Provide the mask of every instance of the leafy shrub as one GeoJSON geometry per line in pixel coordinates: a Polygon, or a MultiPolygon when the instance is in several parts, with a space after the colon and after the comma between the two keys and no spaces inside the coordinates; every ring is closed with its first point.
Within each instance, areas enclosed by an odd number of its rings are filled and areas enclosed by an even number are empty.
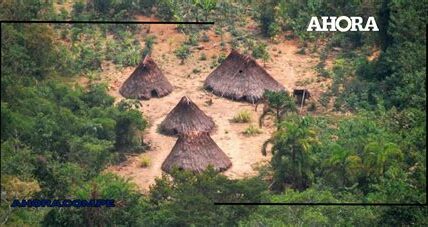
{"type": "Polygon", "coordinates": [[[201,53],[200,56],[199,60],[204,61],[207,59],[206,54],[205,53],[201,53]]]}
{"type": "Polygon", "coordinates": [[[251,113],[247,110],[243,110],[239,112],[232,118],[233,123],[234,122],[237,123],[246,123],[251,122],[251,113]]]}
{"type": "Polygon", "coordinates": [[[269,54],[267,49],[267,45],[264,43],[258,43],[254,48],[252,52],[252,56],[257,59],[261,59],[265,58],[270,55],[269,54]]]}
{"type": "Polygon", "coordinates": [[[222,52],[219,56],[217,62],[218,60],[218,64],[219,63],[223,62],[226,58],[228,56],[224,55],[226,54],[222,52]]]}
{"type": "Polygon", "coordinates": [[[211,62],[210,67],[212,69],[218,66],[219,64],[219,62],[215,59],[214,58],[211,62]]]}
{"type": "Polygon", "coordinates": [[[240,45],[240,41],[238,39],[234,38],[232,39],[230,44],[232,49],[238,49],[240,45]]]}
{"type": "Polygon", "coordinates": [[[246,128],[243,132],[244,135],[249,136],[254,136],[262,133],[262,131],[257,127],[253,125],[250,125],[250,126],[246,128]]]}
{"type": "Polygon", "coordinates": [[[325,67],[325,63],[323,61],[319,62],[316,66],[315,69],[319,76],[326,78],[329,78],[330,77],[330,73],[325,67]]]}
{"type": "Polygon", "coordinates": [[[142,52],[143,56],[150,55],[152,51],[154,43],[155,43],[156,37],[157,36],[151,35],[150,35],[145,38],[145,46],[142,52]]]}
{"type": "Polygon", "coordinates": [[[281,29],[279,25],[277,24],[279,23],[272,23],[269,25],[268,32],[268,36],[270,37],[274,37],[280,33],[281,29]]]}
{"type": "Polygon", "coordinates": [[[197,34],[194,34],[194,33],[190,35],[189,34],[188,38],[185,43],[187,45],[193,46],[197,46],[198,44],[198,38],[197,34]]]}
{"type": "Polygon", "coordinates": [[[182,44],[176,51],[175,49],[175,53],[177,57],[181,60],[181,64],[184,64],[184,60],[186,60],[191,54],[189,46],[185,44],[182,44]]]}
{"type": "Polygon", "coordinates": [[[138,191],[136,185],[113,174],[109,173],[96,176],[95,178],[90,181],[76,187],[73,190],[70,194],[72,198],[88,200],[92,199],[114,199],[116,207],[106,209],[99,209],[96,215],[94,215],[86,209],[70,207],[66,209],[51,209],[45,217],[42,223],[45,226],[86,226],[90,225],[99,226],[104,226],[111,225],[116,226],[125,223],[131,226],[137,226],[142,225],[138,221],[144,206],[141,195],[138,191]],[[121,204],[126,204],[125,206],[121,204]]]}
{"type": "Polygon", "coordinates": [[[146,168],[150,166],[151,165],[151,161],[150,158],[144,155],[140,156],[140,157],[138,161],[139,161],[138,165],[139,163],[139,167],[144,168],[146,168]]]}
{"type": "Polygon", "coordinates": [[[229,179],[225,176],[216,172],[210,166],[206,170],[199,174],[194,174],[187,171],[182,171],[176,170],[171,173],[172,178],[165,175],[156,180],[156,184],[152,187],[148,196],[148,200],[152,201],[144,211],[144,215],[141,215],[142,221],[145,225],[154,226],[181,226],[185,225],[194,226],[198,226],[201,222],[205,226],[236,226],[239,219],[248,216],[254,208],[250,206],[237,206],[235,207],[225,206],[219,209],[211,204],[215,202],[257,202],[262,200],[262,192],[266,187],[265,182],[257,178],[248,178],[239,181],[229,179]],[[159,214],[168,214],[167,217],[159,214]],[[180,209],[185,206],[187,209],[180,209]]]}
{"type": "Polygon", "coordinates": [[[217,35],[221,35],[222,33],[223,32],[221,27],[216,26],[215,29],[215,34],[217,35]]]}
{"type": "Polygon", "coordinates": [[[325,92],[321,94],[319,102],[320,102],[320,103],[323,107],[327,107],[330,102],[331,96],[328,92],[325,92]]]}

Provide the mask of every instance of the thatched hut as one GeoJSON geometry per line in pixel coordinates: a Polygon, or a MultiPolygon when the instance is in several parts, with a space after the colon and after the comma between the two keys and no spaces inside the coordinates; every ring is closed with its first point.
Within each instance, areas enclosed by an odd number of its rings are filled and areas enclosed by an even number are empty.
{"type": "Polygon", "coordinates": [[[134,71],[124,83],[119,91],[123,96],[127,98],[142,99],[148,100],[152,97],[162,97],[167,95],[173,91],[173,87],[150,56],[147,55],[141,63],[137,67],[134,71]]]}
{"type": "Polygon", "coordinates": [[[258,64],[251,56],[243,56],[233,49],[226,59],[209,75],[205,81],[204,86],[206,89],[211,91],[216,95],[236,100],[240,100],[254,103],[261,99],[265,91],[265,90],[278,91],[285,90],[284,86],[277,82],[272,76],[267,73],[265,69],[258,64]]]}
{"type": "Polygon", "coordinates": [[[299,105],[305,105],[305,102],[306,100],[311,98],[311,94],[310,93],[307,89],[303,88],[297,88],[293,89],[293,95],[296,99],[296,103],[299,105]]]}
{"type": "Polygon", "coordinates": [[[218,146],[207,133],[188,133],[190,134],[180,135],[170,154],[166,158],[161,167],[163,171],[170,172],[175,167],[184,170],[189,170],[195,173],[199,173],[205,170],[208,166],[212,166],[217,171],[223,171],[229,168],[232,164],[228,157],[218,146]]]}
{"type": "Polygon", "coordinates": [[[174,108],[173,108],[160,125],[160,131],[165,134],[172,135],[179,134],[183,134],[193,132],[210,132],[215,126],[215,124],[211,117],[207,116],[203,111],[199,109],[197,105],[193,102],[185,95],[174,108]]]}

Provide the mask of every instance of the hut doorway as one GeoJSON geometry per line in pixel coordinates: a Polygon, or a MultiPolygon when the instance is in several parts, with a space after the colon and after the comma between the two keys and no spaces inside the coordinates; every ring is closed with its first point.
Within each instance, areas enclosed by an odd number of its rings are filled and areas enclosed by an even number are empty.
{"type": "Polygon", "coordinates": [[[296,99],[296,102],[300,107],[301,110],[305,104],[305,101],[311,97],[310,92],[306,89],[294,89],[293,91],[293,95],[296,99]]]}
{"type": "Polygon", "coordinates": [[[151,97],[159,97],[158,94],[158,93],[154,88],[151,92],[151,97]]]}

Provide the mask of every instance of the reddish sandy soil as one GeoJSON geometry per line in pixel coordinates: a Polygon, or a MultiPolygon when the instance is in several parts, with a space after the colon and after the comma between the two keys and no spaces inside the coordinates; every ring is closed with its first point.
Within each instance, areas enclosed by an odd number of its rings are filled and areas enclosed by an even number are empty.
{"type": "MultiPolygon", "coordinates": [[[[170,110],[175,106],[182,96],[188,96],[208,115],[213,118],[217,126],[216,130],[210,135],[219,146],[230,158],[233,164],[224,174],[231,178],[242,178],[257,174],[256,166],[267,163],[271,156],[262,156],[261,151],[261,146],[271,135],[274,129],[271,121],[267,121],[262,129],[262,134],[249,137],[241,133],[251,124],[257,125],[262,108],[258,108],[258,112],[254,112],[254,106],[247,103],[232,101],[212,95],[202,89],[204,80],[212,70],[210,66],[213,55],[219,56],[222,51],[220,45],[220,37],[215,35],[213,31],[209,31],[210,42],[201,42],[202,50],[194,49],[191,57],[182,66],[172,51],[185,40],[185,36],[177,31],[174,25],[151,25],[149,34],[156,35],[157,39],[152,56],[174,87],[174,91],[168,96],[161,98],[155,98],[142,102],[141,111],[148,120],[150,125],[143,135],[145,141],[151,145],[151,149],[142,155],[147,156],[151,162],[150,167],[142,168],[138,165],[139,156],[129,156],[128,160],[116,166],[111,166],[106,170],[113,172],[130,179],[138,185],[142,191],[146,191],[156,178],[162,175],[161,165],[175,144],[176,138],[162,135],[157,132],[157,128],[170,110]],[[236,113],[244,109],[252,111],[252,123],[234,123],[230,121],[236,113]],[[202,61],[198,58],[202,52],[206,54],[208,60],[202,61]],[[196,74],[192,72],[196,67],[201,72],[196,74]],[[212,105],[207,105],[206,102],[212,98],[212,105]]],[[[296,82],[316,78],[314,68],[317,62],[317,56],[295,54],[299,49],[296,41],[281,40],[278,44],[270,44],[269,49],[271,56],[271,61],[266,64],[266,70],[289,90],[296,86],[296,82]]],[[[104,65],[101,80],[110,84],[108,92],[118,100],[124,99],[118,92],[121,85],[134,69],[130,67],[119,70],[115,69],[114,65],[104,65]]],[[[319,84],[313,83],[306,86],[313,93],[315,100],[322,91],[319,84]]],[[[155,20],[147,17],[139,17],[138,20],[155,20]]],[[[144,45],[144,35],[142,32],[141,37],[142,45],[144,45]]],[[[223,51],[226,55],[229,51],[223,51]]]]}

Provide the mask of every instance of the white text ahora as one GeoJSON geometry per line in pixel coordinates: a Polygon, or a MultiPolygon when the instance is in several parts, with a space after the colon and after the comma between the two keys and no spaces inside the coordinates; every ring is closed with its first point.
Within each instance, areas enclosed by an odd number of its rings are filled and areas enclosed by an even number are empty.
{"type": "Polygon", "coordinates": [[[318,31],[322,32],[331,31],[338,31],[342,32],[353,31],[379,31],[378,27],[374,18],[375,17],[369,17],[366,22],[364,27],[363,24],[363,17],[353,17],[341,16],[337,17],[333,16],[327,17],[321,17],[322,26],[320,22],[317,17],[312,17],[310,21],[308,26],[307,31],[318,31]]]}

